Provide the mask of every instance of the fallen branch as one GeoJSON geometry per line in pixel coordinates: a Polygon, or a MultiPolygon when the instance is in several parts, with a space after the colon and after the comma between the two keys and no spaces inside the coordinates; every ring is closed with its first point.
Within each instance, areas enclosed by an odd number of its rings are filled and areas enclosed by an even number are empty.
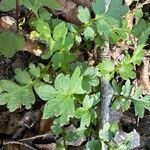
{"type": "Polygon", "coordinates": [[[10,145],[20,145],[25,147],[29,149],[30,150],[36,150],[36,149],[28,145],[28,144],[16,141],[11,141],[3,143],[3,146],[10,145]]]}

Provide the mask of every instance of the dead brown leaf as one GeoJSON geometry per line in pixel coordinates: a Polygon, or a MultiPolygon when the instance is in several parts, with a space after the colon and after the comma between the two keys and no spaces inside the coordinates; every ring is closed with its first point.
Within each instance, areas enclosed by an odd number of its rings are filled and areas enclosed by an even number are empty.
{"type": "Polygon", "coordinates": [[[134,20],[133,22],[134,19],[134,15],[133,12],[130,11],[127,15],[126,18],[128,22],[128,26],[131,30],[133,27],[134,20]]]}
{"type": "Polygon", "coordinates": [[[46,46],[45,44],[44,46],[44,44],[37,41],[27,40],[26,39],[23,49],[24,51],[28,51],[30,53],[34,54],[36,56],[40,56],[43,52],[43,51],[47,49],[46,46]]]}
{"type": "Polygon", "coordinates": [[[6,16],[2,16],[0,19],[0,29],[6,31],[16,31],[16,19],[12,18],[14,17],[6,16]]]}
{"type": "Polygon", "coordinates": [[[140,69],[139,74],[139,80],[137,82],[138,86],[141,86],[143,90],[144,94],[149,94],[150,92],[150,75],[149,68],[150,62],[149,58],[144,58],[143,61],[143,63],[140,69]]]}

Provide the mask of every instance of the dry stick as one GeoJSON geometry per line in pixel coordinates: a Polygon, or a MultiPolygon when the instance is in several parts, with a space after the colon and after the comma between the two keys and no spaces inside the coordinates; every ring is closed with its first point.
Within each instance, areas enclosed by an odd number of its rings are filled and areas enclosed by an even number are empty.
{"type": "MultiPolygon", "coordinates": [[[[101,129],[104,125],[105,123],[109,122],[109,108],[113,95],[113,91],[111,86],[108,80],[103,77],[101,77],[100,80],[100,85],[101,99],[100,106],[97,108],[99,109],[97,113],[98,113],[99,118],[98,119],[98,128],[101,129]]],[[[110,49],[109,47],[109,43],[108,39],[105,43],[105,45],[104,49],[100,50],[101,61],[108,59],[110,59],[109,54],[110,49]]],[[[107,12],[109,5],[111,0],[105,0],[105,12],[107,12]]],[[[103,142],[102,145],[102,150],[107,150],[108,148],[103,142]]]]}
{"type": "MultiPolygon", "coordinates": [[[[102,128],[105,124],[105,123],[109,122],[109,108],[113,95],[113,91],[111,86],[108,80],[103,77],[101,77],[100,80],[100,87],[101,99],[100,103],[98,107],[97,113],[99,117],[98,118],[98,130],[102,128]]],[[[106,47],[102,50],[104,51],[101,50],[101,59],[102,61],[107,59],[111,59],[108,57],[109,47],[109,43],[106,43],[106,47]]],[[[108,149],[106,145],[103,142],[102,144],[102,150],[106,150],[108,149]]]]}
{"type": "Polygon", "coordinates": [[[45,133],[47,134],[38,135],[33,137],[27,138],[22,139],[18,140],[20,142],[32,140],[34,140],[38,138],[46,137],[47,136],[51,134],[49,134],[45,133]]]}
{"type": "Polygon", "coordinates": [[[19,21],[20,7],[20,0],[16,0],[16,24],[17,34],[19,31],[19,21]]]}
{"type": "Polygon", "coordinates": [[[25,143],[14,141],[10,141],[2,144],[5,146],[8,145],[20,145],[25,147],[29,149],[27,150],[36,150],[36,149],[32,147],[25,143]]]}

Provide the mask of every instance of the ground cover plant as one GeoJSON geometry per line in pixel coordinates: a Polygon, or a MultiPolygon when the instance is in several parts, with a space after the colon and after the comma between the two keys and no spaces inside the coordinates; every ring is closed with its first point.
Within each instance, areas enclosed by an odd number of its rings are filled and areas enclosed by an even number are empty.
{"type": "Polygon", "coordinates": [[[31,113],[29,118],[25,115],[26,120],[20,121],[19,129],[9,134],[8,142],[3,142],[5,134],[1,132],[2,138],[2,147],[9,145],[20,145],[29,149],[44,149],[44,147],[39,147],[34,143],[36,139],[50,135],[54,138],[46,143],[48,149],[53,149],[48,144],[55,143],[55,149],[71,149],[104,150],[108,149],[113,150],[126,150],[136,148],[132,145],[133,133],[128,133],[124,140],[118,141],[115,137],[121,131],[119,118],[115,121],[116,112],[121,114],[132,111],[137,125],[144,116],[149,113],[150,107],[150,83],[149,78],[150,74],[149,61],[149,51],[150,47],[149,43],[150,29],[150,1],[143,1],[137,0],[132,2],[119,0],[112,0],[107,2],[103,0],[85,1],[77,2],[73,1],[39,0],[0,0],[0,54],[3,59],[12,60],[21,55],[27,55],[33,58],[29,61],[27,59],[25,67],[18,67],[18,62],[13,68],[13,74],[10,79],[3,77],[0,81],[0,105],[7,109],[12,113],[18,113],[30,112],[36,108],[40,109],[41,115],[38,116],[31,113]],[[26,135],[26,130],[36,129],[36,123],[40,124],[36,135],[30,136],[26,135]],[[44,127],[44,135],[40,131],[42,124],[44,127]],[[114,111],[114,115],[110,114],[114,111]],[[45,124],[40,120],[44,120],[45,124]],[[39,119],[32,119],[35,117],[39,119]],[[30,143],[25,142],[30,141],[30,143]]]}

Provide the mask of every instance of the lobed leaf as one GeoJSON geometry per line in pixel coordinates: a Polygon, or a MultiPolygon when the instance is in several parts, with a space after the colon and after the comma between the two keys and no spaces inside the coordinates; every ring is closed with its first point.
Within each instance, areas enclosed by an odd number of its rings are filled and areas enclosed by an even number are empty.
{"type": "Polygon", "coordinates": [[[91,17],[89,9],[85,7],[84,9],[82,6],[79,6],[78,9],[78,15],[77,15],[79,19],[81,22],[86,24],[90,21],[91,17]]]}
{"type": "Polygon", "coordinates": [[[15,53],[23,48],[24,42],[24,37],[20,35],[10,32],[1,32],[0,35],[0,54],[5,56],[6,57],[12,57],[15,53]]]}
{"type": "Polygon", "coordinates": [[[26,109],[30,109],[32,104],[35,102],[35,97],[33,92],[32,87],[31,85],[21,86],[20,86],[17,84],[11,81],[7,80],[1,80],[0,82],[1,88],[2,86],[3,91],[4,92],[0,93],[0,105],[2,105],[7,104],[7,108],[8,108],[10,112],[12,112],[21,107],[22,105],[25,106],[26,109]],[[8,84],[12,85],[8,88],[8,84]]]}

